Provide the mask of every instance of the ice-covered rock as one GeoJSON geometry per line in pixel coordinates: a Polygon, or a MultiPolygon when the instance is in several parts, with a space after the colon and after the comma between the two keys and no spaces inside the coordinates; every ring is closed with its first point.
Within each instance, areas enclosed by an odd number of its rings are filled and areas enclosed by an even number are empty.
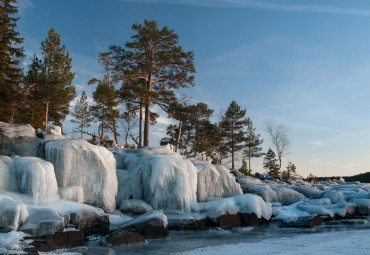
{"type": "Polygon", "coordinates": [[[192,206],[196,203],[197,177],[197,170],[193,164],[187,159],[182,159],[180,155],[163,146],[159,148],[140,149],[129,151],[123,151],[117,150],[113,153],[119,162],[118,168],[127,170],[127,173],[122,172],[123,178],[119,177],[119,182],[124,181],[123,186],[120,182],[120,190],[118,196],[121,199],[128,199],[133,198],[143,200],[151,205],[154,209],[165,209],[190,210],[192,206]]]}
{"type": "Polygon", "coordinates": [[[242,190],[237,182],[236,182],[234,177],[230,174],[229,170],[224,167],[220,165],[214,165],[206,163],[198,163],[194,165],[198,168],[197,181],[197,198],[199,202],[208,201],[209,198],[223,198],[243,194],[242,190]]]}
{"type": "Polygon", "coordinates": [[[273,187],[275,188],[271,188],[275,191],[279,204],[280,203],[283,205],[289,205],[294,203],[300,200],[300,194],[296,191],[287,187],[273,187]]]}
{"type": "Polygon", "coordinates": [[[33,236],[41,236],[50,235],[63,230],[64,228],[64,218],[56,213],[56,212],[52,210],[47,208],[29,207],[29,211],[30,215],[28,219],[25,224],[21,226],[20,230],[29,234],[33,236]]]}
{"type": "Polygon", "coordinates": [[[123,200],[131,198],[132,197],[128,197],[128,194],[131,194],[132,190],[131,192],[130,178],[129,171],[120,169],[117,169],[116,171],[118,183],[118,190],[116,198],[116,206],[118,209],[120,205],[123,200]]]}
{"type": "Polygon", "coordinates": [[[302,185],[300,186],[291,186],[291,188],[301,193],[305,196],[310,199],[317,199],[321,198],[321,194],[319,190],[315,188],[307,186],[302,185]]]}
{"type": "Polygon", "coordinates": [[[14,157],[12,166],[14,169],[15,175],[19,191],[23,193],[28,194],[32,196],[35,204],[42,204],[57,200],[57,193],[58,189],[53,166],[51,163],[35,157],[14,157]]]}
{"type": "Polygon", "coordinates": [[[13,199],[7,196],[3,195],[0,194],[0,232],[7,232],[15,230],[26,221],[29,215],[28,212],[27,208],[25,204],[21,202],[13,200],[13,199]]]}
{"type": "Polygon", "coordinates": [[[272,214],[272,207],[270,203],[265,203],[261,197],[256,195],[250,194],[246,194],[242,195],[239,195],[232,197],[217,200],[209,202],[202,203],[198,203],[194,210],[203,213],[210,217],[217,216],[227,213],[231,214],[242,213],[246,213],[250,214],[254,213],[259,218],[263,217],[264,219],[269,220],[272,214]]]}
{"type": "Polygon", "coordinates": [[[264,201],[272,203],[274,202],[278,202],[278,198],[276,193],[270,186],[266,185],[260,185],[248,184],[244,184],[243,183],[242,188],[245,193],[253,193],[258,195],[263,198],[264,201]]]}
{"type": "Polygon", "coordinates": [[[305,211],[311,214],[314,214],[322,216],[327,216],[334,217],[335,215],[343,217],[350,215],[353,215],[355,212],[355,205],[356,204],[343,202],[335,204],[330,204],[330,200],[328,205],[327,203],[320,204],[315,204],[310,201],[306,201],[304,202],[300,202],[297,206],[298,209],[305,211]]]}
{"type": "Polygon", "coordinates": [[[322,198],[326,198],[330,199],[331,203],[334,204],[344,201],[344,197],[342,192],[338,191],[329,190],[331,191],[326,191],[322,194],[322,198]]]}
{"type": "Polygon", "coordinates": [[[358,213],[365,215],[370,215],[370,199],[363,199],[359,198],[361,199],[354,199],[350,201],[356,204],[356,209],[358,213]]]}
{"type": "Polygon", "coordinates": [[[78,186],[73,186],[69,187],[59,188],[58,191],[59,194],[62,199],[79,203],[83,203],[84,199],[84,197],[83,188],[78,186]]]}
{"type": "Polygon", "coordinates": [[[262,184],[261,180],[259,179],[248,176],[238,176],[237,175],[236,180],[239,184],[262,184]]]}
{"type": "Polygon", "coordinates": [[[21,125],[11,124],[3,122],[0,122],[0,155],[4,155],[11,156],[15,155],[24,156],[37,156],[37,150],[38,138],[37,140],[35,129],[29,124],[25,125],[21,125]]]}
{"type": "Polygon", "coordinates": [[[152,211],[153,209],[149,204],[144,201],[136,199],[129,199],[127,200],[123,200],[120,205],[119,208],[120,211],[125,214],[141,215],[146,213],[152,211]]]}
{"type": "Polygon", "coordinates": [[[117,179],[115,163],[116,163],[112,153],[103,147],[93,145],[83,140],[67,139],[69,140],[60,140],[47,143],[45,147],[45,156],[47,160],[53,163],[58,184],[59,187],[78,186],[83,188],[84,196],[84,202],[104,209],[107,212],[113,212],[116,206],[115,199],[117,192],[117,179]]]}
{"type": "Polygon", "coordinates": [[[24,237],[28,236],[28,235],[22,232],[10,231],[12,232],[4,233],[0,233],[0,254],[24,254],[24,253],[23,249],[29,247],[29,245],[25,242],[24,241],[24,237]]]}
{"type": "Polygon", "coordinates": [[[11,161],[12,163],[12,159],[8,157],[4,156],[0,159],[0,190],[16,191],[18,190],[14,171],[13,172],[11,161]]]}

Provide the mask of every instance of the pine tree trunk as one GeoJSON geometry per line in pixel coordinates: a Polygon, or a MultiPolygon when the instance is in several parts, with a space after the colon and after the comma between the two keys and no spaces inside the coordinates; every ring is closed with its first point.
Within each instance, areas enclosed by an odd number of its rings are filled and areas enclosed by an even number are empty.
{"type": "Polygon", "coordinates": [[[100,144],[102,144],[104,140],[104,133],[105,117],[105,110],[103,105],[103,111],[101,125],[101,131],[100,144]]]}
{"type": "Polygon", "coordinates": [[[248,153],[249,167],[248,169],[250,173],[251,169],[251,150],[249,147],[248,153]]]}
{"type": "Polygon", "coordinates": [[[232,125],[231,129],[231,133],[232,139],[231,143],[232,159],[232,169],[234,169],[234,126],[232,125]]]}
{"type": "Polygon", "coordinates": [[[141,95],[140,100],[139,121],[139,146],[137,147],[141,148],[142,146],[142,140],[143,130],[142,132],[143,115],[142,111],[143,105],[143,98],[141,95]]]}
{"type": "Polygon", "coordinates": [[[45,124],[44,129],[45,133],[47,131],[48,119],[49,102],[48,98],[46,102],[45,113],[45,124]]]}
{"type": "Polygon", "coordinates": [[[175,151],[178,152],[179,148],[181,134],[182,128],[182,120],[180,120],[179,124],[178,133],[177,135],[175,147],[175,151]]]}
{"type": "Polygon", "coordinates": [[[150,117],[150,103],[151,97],[150,97],[152,81],[151,78],[152,78],[151,75],[149,75],[147,89],[148,87],[148,93],[147,98],[145,104],[145,113],[144,132],[144,147],[149,147],[149,135],[150,117]]]}
{"type": "Polygon", "coordinates": [[[114,118],[113,123],[113,125],[114,137],[116,145],[118,145],[118,137],[116,124],[116,120],[114,118]]]}

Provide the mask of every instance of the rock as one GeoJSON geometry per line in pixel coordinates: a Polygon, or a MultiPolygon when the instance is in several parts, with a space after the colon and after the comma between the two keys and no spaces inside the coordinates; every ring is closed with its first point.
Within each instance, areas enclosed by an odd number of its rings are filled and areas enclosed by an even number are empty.
{"type": "Polygon", "coordinates": [[[225,167],[220,165],[214,165],[206,163],[197,163],[194,165],[198,168],[197,179],[197,200],[200,202],[204,202],[209,200],[209,198],[221,198],[244,194],[239,184],[235,180],[235,179],[225,167]]]}
{"type": "Polygon", "coordinates": [[[289,205],[299,201],[300,199],[300,193],[292,189],[285,187],[273,187],[275,188],[271,188],[275,191],[278,201],[279,202],[283,205],[289,205]]]}
{"type": "Polygon", "coordinates": [[[109,231],[109,216],[107,215],[103,215],[99,216],[96,212],[88,211],[83,211],[81,212],[73,213],[69,214],[71,215],[71,223],[78,229],[84,231],[85,235],[98,234],[106,235],[109,231]]]}
{"type": "Polygon", "coordinates": [[[189,213],[174,212],[166,214],[168,221],[168,228],[171,230],[199,230],[204,229],[207,227],[206,218],[205,216],[200,214],[194,213],[189,213]]]}
{"type": "Polygon", "coordinates": [[[274,202],[278,202],[278,198],[276,193],[270,186],[266,185],[246,184],[241,185],[242,188],[244,193],[253,193],[258,195],[263,198],[264,201],[267,202],[273,203],[274,202]]]}
{"type": "Polygon", "coordinates": [[[301,185],[303,186],[291,186],[291,188],[297,191],[305,196],[310,199],[317,199],[321,198],[321,194],[319,190],[318,189],[301,185]]]}
{"type": "Polygon", "coordinates": [[[332,191],[324,191],[322,195],[322,198],[326,198],[330,199],[331,203],[334,204],[344,201],[344,197],[342,192],[332,191]]]}
{"type": "Polygon", "coordinates": [[[241,225],[241,218],[239,213],[234,214],[230,213],[225,213],[216,218],[213,218],[207,217],[206,221],[208,226],[214,227],[218,227],[222,228],[227,229],[239,226],[241,225]]]}
{"type": "Polygon", "coordinates": [[[49,246],[72,245],[70,244],[80,244],[84,243],[84,231],[74,230],[72,231],[67,231],[56,233],[52,235],[45,236],[46,244],[49,246]]]}
{"type": "Polygon", "coordinates": [[[146,241],[143,235],[139,233],[136,229],[131,228],[129,229],[120,229],[113,232],[107,237],[106,242],[114,246],[131,244],[136,243],[144,242],[146,241]]]}
{"type": "Polygon", "coordinates": [[[356,204],[356,212],[361,215],[370,215],[370,199],[355,199],[351,200],[356,204]]]}
{"type": "Polygon", "coordinates": [[[264,217],[258,218],[257,215],[254,213],[240,213],[241,223],[242,226],[255,226],[268,224],[269,221],[263,218],[264,217]]]}
{"type": "Polygon", "coordinates": [[[153,209],[149,204],[144,201],[136,199],[129,199],[127,200],[123,200],[120,205],[119,210],[123,213],[125,214],[140,215],[144,214],[153,210],[153,209]]]}
{"type": "Polygon", "coordinates": [[[152,211],[142,215],[135,219],[131,220],[123,225],[122,228],[132,228],[132,227],[139,231],[139,233],[140,233],[146,237],[168,237],[169,235],[168,225],[167,218],[164,214],[154,210],[155,211],[152,211]]]}
{"type": "Polygon", "coordinates": [[[29,124],[25,125],[21,125],[11,124],[3,122],[0,122],[0,155],[13,156],[13,155],[26,156],[37,156],[37,152],[38,138],[36,137],[36,133],[33,127],[29,124]]]}
{"type": "Polygon", "coordinates": [[[28,219],[25,224],[21,226],[20,230],[29,234],[35,237],[36,236],[40,237],[41,236],[51,235],[64,229],[64,218],[59,215],[54,211],[50,209],[44,208],[30,208],[29,211],[30,215],[28,219]]]}
{"type": "Polygon", "coordinates": [[[113,213],[116,207],[115,198],[117,191],[117,179],[115,163],[115,159],[110,151],[103,147],[90,144],[87,141],[81,140],[68,139],[48,142],[45,147],[45,156],[47,160],[53,163],[56,177],[59,187],[78,186],[83,188],[84,196],[84,203],[96,206],[102,208],[105,212],[113,213]]]}
{"type": "Polygon", "coordinates": [[[261,180],[259,180],[259,179],[248,176],[238,176],[237,178],[236,176],[236,181],[240,184],[262,184],[261,180]]]}
{"type": "Polygon", "coordinates": [[[300,217],[296,220],[292,221],[283,221],[280,226],[282,227],[291,228],[313,228],[313,227],[322,225],[323,220],[320,216],[316,216],[312,217],[313,216],[310,216],[306,217],[300,217]]]}
{"type": "Polygon", "coordinates": [[[21,192],[32,196],[35,204],[44,204],[52,202],[57,200],[57,194],[58,188],[53,166],[51,163],[36,157],[14,157],[13,160],[12,166],[14,169],[16,181],[17,181],[18,189],[21,192]]]}
{"type": "Polygon", "coordinates": [[[20,224],[21,225],[26,221],[29,216],[29,214],[26,205],[21,202],[17,201],[14,200],[9,197],[4,196],[0,196],[0,232],[9,232],[14,230],[15,232],[18,228],[20,224]]]}
{"type": "Polygon", "coordinates": [[[83,188],[78,186],[72,186],[70,187],[59,188],[58,191],[58,192],[62,199],[79,203],[83,203],[84,199],[84,197],[83,188]]]}

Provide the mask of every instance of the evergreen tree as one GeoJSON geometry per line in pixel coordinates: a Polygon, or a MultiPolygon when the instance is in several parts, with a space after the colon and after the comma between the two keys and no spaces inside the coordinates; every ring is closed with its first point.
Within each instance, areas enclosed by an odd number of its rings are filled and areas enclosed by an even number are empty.
{"type": "Polygon", "coordinates": [[[242,165],[239,169],[239,171],[245,175],[252,176],[254,176],[251,174],[251,170],[249,169],[248,168],[248,164],[245,158],[243,158],[242,163],[242,165]]]}
{"type": "Polygon", "coordinates": [[[270,147],[269,149],[265,155],[263,163],[263,167],[267,170],[268,174],[269,175],[275,178],[277,178],[279,175],[279,166],[277,158],[276,160],[276,155],[272,149],[270,147]]]}
{"type": "Polygon", "coordinates": [[[98,82],[97,88],[93,93],[93,98],[96,104],[97,105],[90,106],[90,111],[91,113],[99,123],[99,131],[100,143],[104,145],[104,140],[105,138],[104,133],[107,129],[113,131],[113,126],[108,124],[112,123],[112,119],[117,119],[119,116],[119,111],[114,108],[118,105],[116,98],[115,88],[113,86],[109,86],[108,81],[106,76],[103,80],[99,81],[95,79],[89,81],[89,85],[98,82]]]}
{"type": "Polygon", "coordinates": [[[17,21],[20,19],[13,16],[19,11],[15,5],[16,1],[14,0],[1,0],[0,3],[0,121],[11,122],[22,122],[16,119],[17,110],[18,107],[24,105],[19,103],[19,101],[22,97],[22,88],[21,84],[23,76],[23,69],[19,66],[20,58],[24,58],[24,48],[16,46],[23,42],[23,38],[21,38],[19,32],[16,31],[17,21]]]}
{"type": "Polygon", "coordinates": [[[59,34],[53,28],[49,30],[47,39],[41,43],[42,59],[34,57],[30,66],[27,76],[27,82],[29,86],[34,86],[30,96],[32,98],[32,102],[37,105],[42,102],[44,108],[43,112],[44,116],[44,129],[46,132],[49,121],[53,121],[55,125],[61,125],[61,121],[65,119],[69,112],[69,107],[70,101],[76,97],[75,87],[71,84],[75,74],[72,72],[71,59],[65,45],[61,45],[61,39],[59,34]]]}
{"type": "Polygon", "coordinates": [[[253,122],[248,117],[247,122],[247,128],[245,140],[245,148],[243,152],[247,159],[248,159],[249,167],[249,171],[251,171],[251,158],[258,158],[262,156],[263,155],[262,150],[261,144],[263,143],[263,139],[260,139],[260,134],[256,134],[255,129],[253,126],[253,122]]]}
{"type": "Polygon", "coordinates": [[[77,102],[75,107],[74,108],[74,112],[72,112],[72,116],[76,119],[72,119],[71,122],[77,124],[77,128],[76,132],[79,132],[81,135],[81,140],[83,137],[84,129],[90,127],[93,120],[93,118],[89,110],[89,106],[87,101],[87,97],[84,90],[81,96],[81,97],[77,102]]]}
{"type": "Polygon", "coordinates": [[[140,80],[145,84],[145,94],[143,100],[145,108],[144,141],[144,147],[149,147],[149,141],[150,108],[151,104],[158,104],[161,106],[168,103],[168,97],[174,97],[174,90],[183,87],[193,86],[194,77],[190,74],[195,72],[193,61],[194,57],[192,52],[184,52],[178,44],[178,35],[176,34],[166,26],[158,30],[156,21],[149,21],[145,20],[143,24],[133,24],[132,29],[136,32],[132,37],[133,41],[125,43],[126,49],[119,46],[111,46],[110,49],[114,57],[115,63],[115,78],[125,81],[140,80]]]}
{"type": "Polygon", "coordinates": [[[296,178],[298,174],[297,174],[296,170],[296,166],[291,162],[289,162],[287,166],[287,170],[282,172],[282,177],[286,179],[296,178]]]}
{"type": "Polygon", "coordinates": [[[245,138],[245,133],[244,128],[248,121],[249,120],[245,117],[246,109],[242,110],[240,106],[234,101],[232,101],[226,111],[224,115],[222,124],[223,126],[223,134],[226,140],[226,144],[230,149],[231,154],[232,158],[232,169],[236,168],[235,167],[234,162],[235,153],[241,150],[243,147],[242,143],[244,142],[245,138]]]}

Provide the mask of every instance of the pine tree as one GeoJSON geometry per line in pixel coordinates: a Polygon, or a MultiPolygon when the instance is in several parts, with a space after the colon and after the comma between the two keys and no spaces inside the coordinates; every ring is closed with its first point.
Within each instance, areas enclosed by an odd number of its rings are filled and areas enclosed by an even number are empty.
{"type": "Polygon", "coordinates": [[[291,162],[289,162],[287,166],[287,170],[282,172],[282,177],[286,179],[296,178],[298,174],[297,174],[296,170],[296,166],[291,162]]]}
{"type": "Polygon", "coordinates": [[[13,16],[19,11],[15,5],[16,1],[14,0],[1,0],[0,3],[0,121],[11,122],[22,122],[15,119],[18,107],[23,105],[18,102],[22,97],[22,86],[21,84],[23,76],[23,70],[20,66],[20,59],[24,57],[24,49],[16,46],[23,42],[23,38],[19,37],[20,33],[16,31],[17,21],[20,19],[13,16]]]}
{"type": "Polygon", "coordinates": [[[44,129],[46,132],[49,121],[53,121],[54,125],[61,125],[61,121],[64,120],[69,113],[69,107],[70,101],[76,97],[75,87],[72,84],[75,74],[72,72],[71,59],[65,45],[61,45],[61,38],[54,28],[51,28],[48,33],[48,37],[41,43],[42,59],[34,57],[31,64],[26,78],[27,80],[28,86],[34,86],[31,95],[32,100],[37,106],[41,101],[44,107],[43,113],[44,115],[44,129]]]}
{"type": "Polygon", "coordinates": [[[268,171],[268,175],[273,176],[271,177],[277,178],[279,175],[279,166],[277,158],[276,160],[276,155],[272,149],[270,147],[269,149],[265,155],[263,163],[263,167],[268,171]]]}
{"type": "Polygon", "coordinates": [[[113,119],[117,119],[119,116],[119,111],[114,108],[118,105],[116,98],[115,88],[113,86],[109,86],[108,81],[106,76],[103,80],[99,81],[95,79],[89,81],[89,85],[98,82],[97,88],[93,93],[93,98],[96,104],[97,105],[90,106],[90,111],[91,113],[99,123],[99,135],[101,144],[104,144],[104,140],[105,138],[104,133],[107,129],[113,131],[112,125],[109,125],[113,119]]]}
{"type": "Polygon", "coordinates": [[[72,112],[72,116],[76,119],[72,119],[71,122],[77,124],[77,128],[76,132],[78,132],[81,134],[81,138],[82,140],[85,129],[86,128],[90,127],[93,120],[93,118],[89,110],[89,106],[87,101],[87,97],[84,90],[81,96],[81,97],[77,102],[75,107],[74,108],[74,112],[72,112]]]}
{"type": "Polygon", "coordinates": [[[255,128],[253,126],[253,122],[248,117],[247,122],[247,128],[245,140],[245,148],[243,152],[247,159],[248,159],[249,166],[248,168],[250,172],[251,170],[251,158],[258,158],[262,156],[263,155],[262,150],[261,144],[263,143],[263,139],[260,139],[260,134],[256,134],[255,132],[255,128]]]}
{"type": "Polygon", "coordinates": [[[230,148],[232,159],[232,169],[236,168],[235,167],[234,162],[235,153],[241,150],[243,147],[242,143],[244,142],[245,138],[245,133],[244,128],[248,121],[246,117],[246,109],[242,110],[240,106],[234,101],[232,101],[224,114],[222,123],[223,127],[223,133],[226,140],[226,145],[230,148]]]}
{"type": "Polygon", "coordinates": [[[184,52],[178,44],[178,35],[176,34],[166,26],[158,30],[156,21],[149,21],[145,20],[143,24],[133,24],[132,29],[136,32],[132,37],[132,41],[125,44],[126,49],[119,46],[111,46],[110,49],[114,57],[115,63],[115,79],[126,81],[141,80],[145,86],[145,94],[143,99],[143,103],[145,108],[144,133],[144,147],[149,147],[150,106],[154,103],[162,106],[168,103],[168,97],[174,97],[173,91],[181,87],[193,86],[194,77],[190,74],[195,72],[193,61],[194,57],[192,52],[184,52]]]}

